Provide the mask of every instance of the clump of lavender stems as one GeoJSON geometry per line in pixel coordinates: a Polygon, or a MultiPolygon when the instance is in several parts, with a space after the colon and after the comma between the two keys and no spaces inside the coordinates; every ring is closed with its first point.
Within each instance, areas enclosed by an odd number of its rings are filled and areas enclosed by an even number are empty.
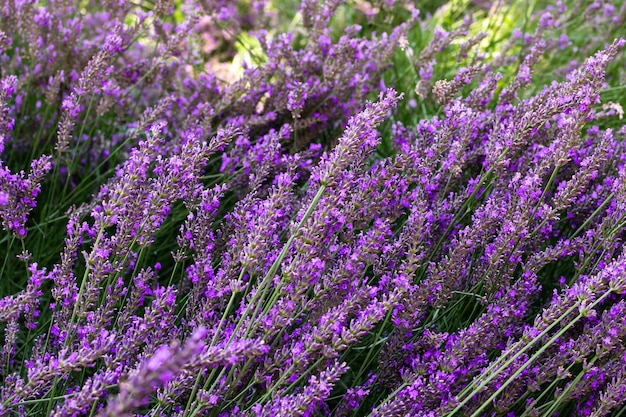
{"type": "Polygon", "coordinates": [[[387,13],[395,24],[383,31],[371,31],[355,23],[341,28],[334,18],[352,7],[338,0],[302,1],[290,29],[269,31],[283,15],[270,1],[155,1],[148,6],[116,1],[71,3],[9,0],[0,6],[0,373],[0,416],[452,416],[620,415],[626,408],[626,255],[622,244],[626,228],[626,152],[620,104],[602,102],[601,94],[613,80],[625,42],[615,35],[624,11],[609,7],[585,25],[609,27],[581,54],[581,62],[560,65],[549,83],[535,80],[545,57],[572,44],[560,28],[575,17],[563,3],[537,13],[493,54],[486,42],[494,33],[474,31],[470,12],[487,6],[476,3],[459,26],[434,29],[428,44],[415,52],[414,36],[437,17],[421,13],[409,2],[370,1],[353,15],[375,23],[372,10],[387,13]],[[405,62],[414,82],[407,90],[397,62],[405,62]],[[454,69],[442,78],[440,63],[450,61],[454,69]]]}

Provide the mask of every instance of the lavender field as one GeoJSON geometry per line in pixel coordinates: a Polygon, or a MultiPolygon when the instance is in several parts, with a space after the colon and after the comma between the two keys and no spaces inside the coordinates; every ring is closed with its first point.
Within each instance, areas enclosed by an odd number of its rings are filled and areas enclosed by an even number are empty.
{"type": "Polygon", "coordinates": [[[212,416],[529,417],[626,416],[626,122],[626,1],[611,0],[141,0],[0,0],[0,416],[212,416]]]}

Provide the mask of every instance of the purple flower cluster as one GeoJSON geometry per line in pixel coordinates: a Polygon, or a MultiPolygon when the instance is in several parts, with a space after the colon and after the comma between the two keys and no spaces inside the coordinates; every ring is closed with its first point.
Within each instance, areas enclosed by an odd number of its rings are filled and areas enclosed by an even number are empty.
{"type": "MultiPolygon", "coordinates": [[[[626,405],[626,198],[626,129],[600,123],[617,119],[619,104],[603,105],[600,94],[611,80],[607,70],[619,57],[626,41],[601,42],[582,64],[563,66],[563,77],[536,88],[536,74],[546,54],[569,46],[552,6],[538,14],[534,31],[515,33],[497,54],[481,53],[489,33],[473,34],[471,18],[449,31],[437,26],[429,43],[415,54],[408,41],[431,22],[407,2],[369,1],[363,15],[372,21],[371,10],[404,10],[403,21],[378,34],[351,23],[337,33],[334,18],[349,8],[341,0],[303,0],[290,32],[267,31],[280,15],[269,1],[154,1],[149,6],[114,0],[85,2],[10,0],[0,5],[0,220],[0,415],[93,416],[467,416],[612,415],[626,405]],[[403,53],[417,79],[408,92],[385,87],[393,62],[403,53]],[[456,70],[446,79],[440,79],[438,60],[453,46],[456,70]],[[236,72],[223,77],[225,63],[247,56],[236,72]],[[417,111],[416,100],[438,112],[428,118],[417,111]],[[410,117],[401,117],[404,104],[413,109],[410,117]]],[[[597,1],[589,7],[604,10],[603,22],[619,23],[623,13],[597,1]]]]}

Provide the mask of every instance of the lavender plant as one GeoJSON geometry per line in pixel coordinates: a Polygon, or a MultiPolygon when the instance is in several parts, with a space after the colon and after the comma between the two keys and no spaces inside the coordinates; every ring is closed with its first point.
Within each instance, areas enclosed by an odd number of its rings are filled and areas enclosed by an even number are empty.
{"type": "Polygon", "coordinates": [[[503,23],[518,11],[518,4],[471,2],[463,10],[434,2],[420,10],[407,1],[302,1],[294,15],[274,1],[6,1],[0,8],[0,349],[0,416],[456,416],[620,415],[625,409],[626,261],[622,240],[626,231],[626,154],[622,116],[624,10],[609,2],[537,4],[512,27],[503,23]],[[577,62],[563,60],[556,51],[571,51],[577,62]],[[590,37],[577,40],[573,28],[590,37]]]}

